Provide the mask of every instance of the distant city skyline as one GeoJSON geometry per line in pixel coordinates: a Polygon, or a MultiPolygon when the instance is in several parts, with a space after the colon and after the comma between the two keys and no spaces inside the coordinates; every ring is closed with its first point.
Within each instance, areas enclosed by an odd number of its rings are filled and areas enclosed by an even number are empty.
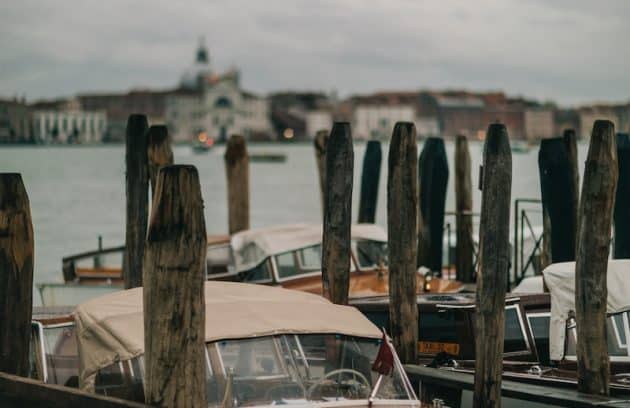
{"type": "Polygon", "coordinates": [[[601,2],[560,0],[549,4],[543,0],[423,1],[302,1],[280,0],[266,2],[189,0],[180,2],[158,0],[120,1],[68,0],[61,3],[53,0],[24,0],[5,3],[0,19],[0,97],[26,96],[28,100],[71,96],[79,93],[124,91],[139,88],[161,89],[176,86],[184,70],[192,64],[199,37],[205,37],[213,67],[220,73],[233,65],[241,69],[244,88],[264,94],[284,90],[337,90],[341,97],[380,90],[467,89],[474,91],[501,90],[509,94],[571,106],[600,102],[627,102],[630,98],[630,49],[624,44],[630,33],[626,20],[630,13],[630,2],[611,0],[601,2]]]}

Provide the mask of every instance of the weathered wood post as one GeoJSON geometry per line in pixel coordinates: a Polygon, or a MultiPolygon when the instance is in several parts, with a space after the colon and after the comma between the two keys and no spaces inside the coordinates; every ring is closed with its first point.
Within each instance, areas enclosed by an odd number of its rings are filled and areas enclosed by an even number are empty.
{"type": "Polygon", "coordinates": [[[249,158],[245,138],[240,135],[232,135],[227,142],[226,151],[224,157],[227,178],[228,200],[228,215],[229,233],[232,234],[250,228],[249,176],[249,158]]]}
{"type": "Polygon", "coordinates": [[[0,178],[0,371],[21,376],[27,376],[29,371],[29,342],[31,330],[33,280],[34,252],[34,241],[29,199],[20,174],[16,173],[1,173],[0,178]]]}
{"type": "Polygon", "coordinates": [[[388,165],[387,200],[388,235],[397,239],[390,239],[388,244],[389,256],[389,287],[390,303],[389,307],[390,331],[396,349],[403,363],[416,364],[418,329],[418,313],[416,299],[417,282],[416,277],[416,269],[418,198],[417,153],[416,132],[414,124],[410,122],[398,122],[394,128],[389,150],[388,165]]]}
{"type": "Polygon", "coordinates": [[[576,264],[576,290],[575,295],[577,334],[578,391],[593,394],[608,395],[610,373],[607,340],[606,315],[607,301],[607,272],[612,218],[618,174],[616,141],[613,122],[598,119],[594,124],[586,161],[580,206],[580,226],[576,264]]]}
{"type": "Polygon", "coordinates": [[[325,206],[326,174],[326,154],[328,139],[329,135],[327,130],[319,130],[316,134],[314,140],[314,144],[315,156],[319,178],[320,194],[322,213],[323,214],[325,206]]]}
{"type": "Polygon", "coordinates": [[[147,133],[148,123],[145,115],[133,114],[128,119],[126,131],[126,238],[125,242],[126,248],[123,263],[123,274],[125,289],[142,286],[143,255],[147,229],[148,215],[148,174],[147,133]]]}
{"type": "Polygon", "coordinates": [[[569,153],[564,138],[556,138],[542,139],[538,157],[543,213],[549,220],[549,224],[543,227],[549,228],[547,234],[550,238],[550,262],[554,263],[571,261],[575,260],[576,227],[575,223],[576,219],[575,215],[577,211],[574,200],[576,195],[574,182],[575,178],[569,153]]]}
{"type": "Polygon", "coordinates": [[[509,231],[512,172],[512,162],[510,146],[506,127],[502,124],[496,123],[489,126],[484,147],[482,175],[482,203],[480,224],[480,245],[477,278],[476,305],[475,370],[474,407],[501,407],[501,398],[502,357],[504,340],[505,310],[505,298],[510,258],[509,231]]]}
{"type": "Polygon", "coordinates": [[[204,348],[205,344],[205,309],[204,286],[205,257],[207,249],[204,213],[198,173],[195,167],[186,165],[176,165],[160,168],[156,192],[148,233],[145,256],[144,283],[145,399],[147,404],[166,407],[206,407],[204,348]]]}
{"type": "Polygon", "coordinates": [[[326,179],[322,255],[322,283],[323,295],[336,304],[347,304],[348,300],[350,261],[351,218],[354,158],[350,124],[346,122],[335,122],[332,129],[327,145],[326,156],[326,179]]]}
{"type": "MultiPolygon", "coordinates": [[[[444,142],[442,138],[431,137],[426,139],[418,161],[419,169],[419,191],[420,209],[428,240],[428,253],[426,258],[424,254],[418,260],[418,266],[425,266],[441,276],[443,260],[443,247],[444,219],[446,194],[449,172],[444,142]],[[426,264],[421,262],[426,260],[426,264]]],[[[417,252],[423,252],[420,247],[417,252]]]]}
{"type": "Polygon", "coordinates": [[[628,134],[617,134],[618,177],[614,214],[614,250],[613,255],[615,259],[630,259],[630,138],[628,134]]]}
{"type": "Polygon", "coordinates": [[[376,140],[371,140],[367,142],[363,163],[359,206],[358,223],[375,223],[379,186],[381,165],[382,157],[381,142],[376,140]]]}
{"type": "Polygon", "coordinates": [[[574,195],[572,198],[571,208],[573,208],[573,215],[574,219],[573,223],[575,230],[575,246],[577,249],[577,237],[579,229],[579,225],[578,221],[580,188],[579,181],[578,155],[577,148],[577,136],[575,130],[571,129],[565,129],[563,133],[563,138],[568,155],[573,182],[572,181],[574,195]]]}
{"type": "Polygon", "coordinates": [[[164,166],[173,164],[174,160],[168,133],[167,127],[163,125],[154,125],[149,128],[147,137],[148,148],[147,146],[149,179],[150,181],[152,196],[155,196],[156,185],[159,168],[164,166]]]}
{"type": "Polygon", "coordinates": [[[457,241],[456,256],[456,272],[457,280],[465,283],[469,283],[473,282],[473,252],[474,251],[472,213],[473,209],[472,192],[471,161],[467,138],[463,135],[456,136],[455,153],[455,182],[456,204],[456,223],[457,241]]]}

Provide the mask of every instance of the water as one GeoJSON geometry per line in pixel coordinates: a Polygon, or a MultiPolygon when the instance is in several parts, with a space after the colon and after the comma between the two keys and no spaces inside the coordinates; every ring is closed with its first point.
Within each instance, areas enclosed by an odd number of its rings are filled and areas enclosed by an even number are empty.
{"type": "MultiPolygon", "coordinates": [[[[35,237],[35,283],[62,281],[61,257],[96,248],[98,235],[102,235],[105,247],[124,244],[125,202],[124,146],[95,146],[91,147],[9,147],[0,149],[0,170],[4,172],[21,172],[30,198],[35,237]]],[[[251,163],[251,225],[255,227],[286,223],[321,222],[321,208],[317,175],[313,149],[310,144],[256,144],[249,147],[250,152],[281,152],[287,155],[286,163],[251,163]]],[[[226,187],[223,160],[224,147],[219,147],[205,154],[196,154],[187,146],[177,146],[174,150],[175,162],[179,164],[192,164],[199,168],[208,234],[225,233],[227,229],[226,187]]],[[[537,148],[528,153],[513,153],[513,198],[540,198],[540,193],[537,162],[537,148]]],[[[383,145],[383,159],[377,209],[377,223],[386,228],[387,145],[383,145]]],[[[473,175],[473,191],[474,211],[479,212],[481,195],[477,188],[478,171],[482,158],[482,143],[473,142],[470,146],[473,175]]],[[[353,213],[354,220],[358,212],[358,198],[360,186],[360,176],[365,144],[356,144],[353,213]]],[[[450,172],[447,199],[447,211],[454,210],[453,156],[454,143],[446,143],[450,172]]],[[[587,145],[579,145],[579,163],[584,161],[587,145]]]]}

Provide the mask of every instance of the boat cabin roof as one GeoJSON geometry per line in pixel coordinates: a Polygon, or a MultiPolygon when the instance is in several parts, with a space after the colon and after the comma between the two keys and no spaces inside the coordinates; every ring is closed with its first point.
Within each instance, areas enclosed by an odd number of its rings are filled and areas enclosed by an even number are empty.
{"type": "MultiPolygon", "coordinates": [[[[254,229],[238,232],[231,237],[231,246],[233,251],[236,271],[239,272],[253,268],[270,256],[288,252],[303,248],[322,244],[322,224],[291,224],[285,225],[254,229]]],[[[351,226],[351,238],[355,240],[369,240],[381,242],[387,242],[387,234],[383,228],[374,224],[356,224],[351,226]]]]}
{"type": "MultiPolygon", "coordinates": [[[[543,272],[545,283],[550,293],[551,298],[550,339],[550,359],[555,360],[561,360],[564,354],[566,323],[571,313],[575,311],[575,262],[567,262],[549,265],[543,272]]],[[[607,307],[607,313],[612,314],[630,310],[630,281],[627,276],[630,272],[630,260],[609,260],[607,271],[607,286],[608,290],[607,307]]]]}
{"type": "MultiPolygon", "coordinates": [[[[228,282],[205,281],[205,342],[211,342],[221,340],[250,338],[280,334],[336,334],[372,338],[380,338],[382,334],[377,327],[353,307],[337,305],[320,296],[303,292],[268,286],[228,282]]],[[[83,303],[76,308],[75,315],[81,371],[80,376],[80,387],[90,389],[98,370],[117,361],[129,360],[144,354],[143,293],[141,287],[105,295],[83,303]]]]}

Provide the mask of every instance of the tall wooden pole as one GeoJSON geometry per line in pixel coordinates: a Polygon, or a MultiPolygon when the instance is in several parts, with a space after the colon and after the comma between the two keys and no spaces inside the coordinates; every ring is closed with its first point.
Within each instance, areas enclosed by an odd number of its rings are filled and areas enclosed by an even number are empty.
{"type": "Polygon", "coordinates": [[[163,125],[152,125],[148,131],[148,145],[147,149],[148,157],[148,167],[152,196],[154,196],[159,168],[164,166],[173,164],[174,160],[169,137],[167,127],[163,125]]]}
{"type": "Polygon", "coordinates": [[[551,263],[574,261],[575,257],[576,227],[575,223],[577,210],[575,200],[576,195],[572,160],[564,138],[554,138],[542,139],[538,157],[543,212],[550,221],[544,227],[548,229],[546,236],[549,236],[550,250],[550,259],[551,263]]]}
{"type": "MultiPolygon", "coordinates": [[[[431,137],[426,139],[418,161],[419,167],[419,204],[426,235],[428,239],[428,252],[418,259],[418,266],[425,266],[440,275],[442,271],[443,239],[446,194],[449,172],[444,142],[442,138],[431,137]]],[[[422,252],[424,244],[421,239],[418,251],[422,252]]]]}
{"type": "Polygon", "coordinates": [[[142,286],[143,255],[147,229],[148,215],[148,190],[149,186],[147,166],[148,162],[147,143],[147,133],[148,123],[145,115],[134,114],[129,117],[126,130],[126,247],[123,264],[123,274],[125,289],[142,286]]]}
{"type": "Polygon", "coordinates": [[[320,194],[322,213],[323,214],[325,206],[326,174],[326,154],[328,139],[329,135],[327,130],[320,130],[315,134],[314,144],[315,156],[319,178],[320,194]]]}
{"type": "Polygon", "coordinates": [[[144,283],[145,395],[146,403],[153,406],[170,407],[206,407],[206,380],[204,355],[205,351],[205,308],[204,285],[205,258],[207,249],[205,221],[198,172],[194,166],[164,166],[159,172],[155,199],[148,232],[145,256],[144,283]]]}
{"type": "Polygon", "coordinates": [[[580,206],[580,226],[576,264],[576,319],[577,327],[578,391],[593,394],[608,395],[610,373],[607,340],[606,315],[607,297],[607,272],[612,218],[618,174],[617,155],[614,126],[611,121],[597,120],[594,125],[586,161],[580,206]]]}
{"type": "Polygon", "coordinates": [[[371,140],[367,142],[363,163],[361,183],[358,223],[375,223],[379,186],[382,155],[381,145],[380,141],[375,140],[371,140]]]}
{"type": "Polygon", "coordinates": [[[577,237],[579,229],[579,219],[578,215],[579,209],[579,199],[580,195],[579,174],[578,157],[577,146],[577,136],[574,129],[565,129],[563,133],[563,137],[570,164],[570,171],[572,175],[572,182],[573,186],[572,191],[575,193],[571,199],[571,206],[573,213],[574,236],[575,240],[574,244],[577,249],[577,237]]]}
{"type": "Polygon", "coordinates": [[[489,126],[484,147],[482,183],[482,204],[480,224],[480,258],[477,279],[476,301],[475,382],[473,404],[474,408],[501,407],[501,393],[502,357],[504,341],[505,308],[505,298],[510,259],[509,236],[510,207],[512,175],[512,162],[510,146],[507,131],[504,125],[496,123],[489,126]]]}
{"type": "Polygon", "coordinates": [[[630,138],[628,134],[617,134],[618,177],[614,213],[614,259],[630,259],[630,159],[630,138]]]}
{"type": "Polygon", "coordinates": [[[333,126],[327,145],[326,156],[326,178],[322,256],[322,279],[323,295],[336,304],[347,304],[348,300],[350,261],[351,218],[354,158],[350,126],[348,122],[336,122],[333,126]]]}
{"type": "Polygon", "coordinates": [[[473,209],[472,192],[471,161],[467,138],[463,135],[456,136],[455,153],[455,182],[456,204],[456,230],[457,234],[456,263],[456,270],[457,280],[465,283],[469,283],[473,282],[473,252],[474,251],[472,213],[473,209]]]}
{"type": "Polygon", "coordinates": [[[416,269],[418,198],[417,156],[416,129],[412,122],[398,122],[394,128],[389,150],[388,165],[387,200],[389,248],[389,286],[390,304],[389,308],[390,330],[395,347],[403,363],[416,364],[418,331],[418,313],[416,299],[417,282],[416,277],[416,269]]]}
{"type": "Polygon", "coordinates": [[[29,199],[20,174],[16,173],[1,173],[0,178],[0,337],[0,371],[21,376],[27,376],[29,372],[29,342],[31,329],[33,277],[34,255],[34,242],[29,199]]]}
{"type": "Polygon", "coordinates": [[[250,212],[249,189],[249,157],[247,151],[246,142],[243,136],[239,135],[233,135],[228,139],[226,150],[224,157],[227,179],[228,199],[228,215],[229,233],[233,234],[250,228],[250,212]]]}

